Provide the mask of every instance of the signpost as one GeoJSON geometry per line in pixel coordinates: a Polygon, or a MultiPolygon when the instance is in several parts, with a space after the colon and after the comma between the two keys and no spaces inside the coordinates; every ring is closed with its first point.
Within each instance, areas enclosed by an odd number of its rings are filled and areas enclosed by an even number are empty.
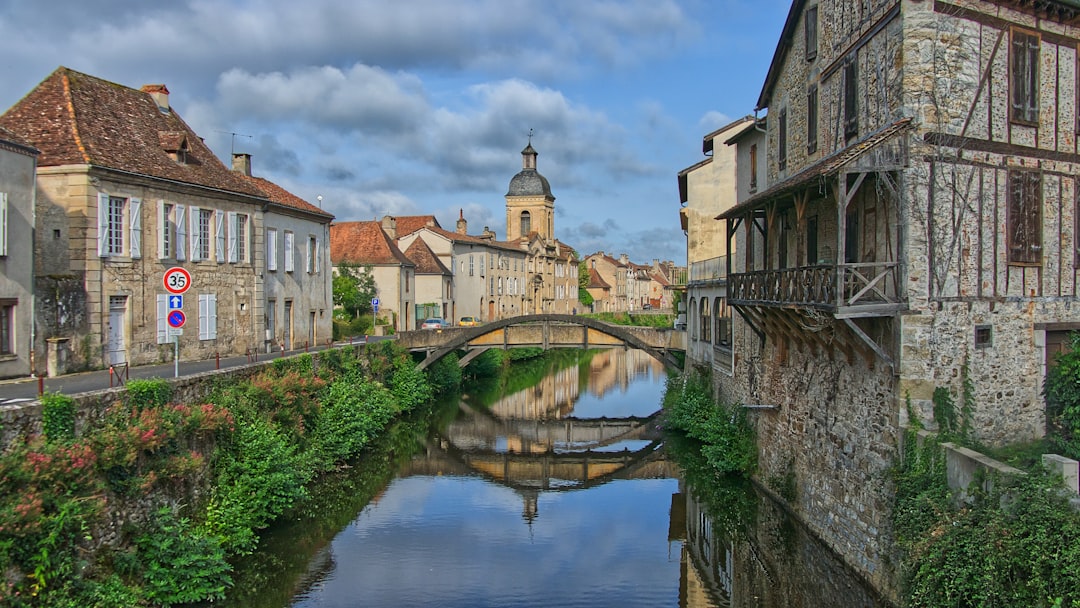
{"type": "Polygon", "coordinates": [[[190,288],[192,281],[190,273],[182,267],[172,267],[165,271],[162,281],[165,290],[170,294],[167,298],[168,302],[167,328],[168,336],[174,340],[174,377],[179,377],[179,343],[187,317],[183,311],[183,294],[190,288]]]}
{"type": "Polygon", "coordinates": [[[379,300],[376,296],[376,298],[372,298],[371,303],[373,310],[372,326],[371,331],[374,336],[375,334],[375,321],[379,306],[379,300]]]}

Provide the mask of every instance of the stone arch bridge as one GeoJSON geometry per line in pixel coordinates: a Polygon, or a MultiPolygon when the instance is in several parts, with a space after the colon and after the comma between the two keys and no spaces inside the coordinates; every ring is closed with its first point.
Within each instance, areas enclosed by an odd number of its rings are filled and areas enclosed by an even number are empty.
{"type": "Polygon", "coordinates": [[[661,328],[614,325],[593,318],[574,315],[544,314],[513,317],[490,322],[478,327],[455,327],[438,330],[420,330],[401,332],[397,335],[397,343],[408,350],[426,352],[427,356],[418,366],[424,369],[451,352],[462,350],[470,351],[459,362],[462,367],[484,351],[493,348],[506,349],[520,347],[561,348],[633,348],[645,351],[671,369],[681,369],[681,361],[673,355],[674,351],[685,351],[685,332],[661,328]]]}

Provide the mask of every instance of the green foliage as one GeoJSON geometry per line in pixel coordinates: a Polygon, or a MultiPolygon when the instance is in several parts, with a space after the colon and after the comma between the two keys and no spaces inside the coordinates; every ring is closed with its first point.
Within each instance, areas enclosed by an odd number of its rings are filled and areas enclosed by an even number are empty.
{"type": "Polygon", "coordinates": [[[456,353],[450,353],[433,364],[427,369],[427,381],[436,395],[446,394],[459,390],[462,382],[462,371],[459,365],[459,359],[456,353]]]}
{"type": "Polygon", "coordinates": [[[345,379],[332,384],[314,433],[316,449],[315,463],[319,469],[326,470],[357,455],[385,427],[398,411],[394,396],[387,389],[376,383],[363,379],[345,379]]]}
{"type": "Polygon", "coordinates": [[[543,348],[535,347],[510,348],[507,352],[510,361],[520,361],[542,357],[546,351],[543,348]]]}
{"type": "Polygon", "coordinates": [[[140,409],[164,406],[172,397],[172,388],[168,381],[163,378],[141,380],[137,379],[129,381],[126,386],[127,402],[134,407],[140,409]]]}
{"type": "Polygon", "coordinates": [[[69,441],[75,438],[75,403],[73,399],[61,394],[47,392],[41,396],[42,410],[42,426],[45,437],[50,441],[69,441]]]}
{"type": "Polygon", "coordinates": [[[1059,483],[1037,470],[1028,475],[996,479],[991,492],[969,489],[972,499],[958,507],[946,483],[944,454],[937,443],[927,440],[925,446],[917,446],[914,434],[908,434],[904,462],[895,470],[896,500],[893,512],[894,534],[902,554],[906,605],[965,607],[994,606],[1077,606],[1080,601],[1080,514],[1071,509],[1061,491],[1059,483]]]}
{"type": "Polygon", "coordinates": [[[393,370],[389,378],[388,385],[401,411],[410,411],[423,404],[430,402],[434,396],[434,392],[423,371],[419,370],[409,354],[404,354],[396,357],[393,362],[393,370]]]}
{"type": "Polygon", "coordinates": [[[377,291],[373,274],[373,269],[370,265],[364,266],[341,261],[337,266],[332,282],[333,300],[335,306],[339,306],[346,312],[349,317],[355,318],[372,312],[371,300],[376,297],[377,291]]]}
{"type": "Polygon", "coordinates": [[[509,356],[507,352],[499,349],[489,349],[475,358],[468,364],[464,370],[464,375],[469,378],[497,378],[503,368],[508,364],[509,356]]]}
{"type": "Polygon", "coordinates": [[[1080,459],[1080,334],[1074,332],[1071,336],[1071,348],[1057,355],[1054,366],[1048,370],[1044,388],[1047,408],[1047,417],[1050,427],[1063,454],[1075,459],[1080,459]]]}
{"type": "Polygon", "coordinates": [[[164,606],[207,600],[224,599],[225,591],[232,583],[229,573],[231,569],[219,540],[201,533],[186,519],[176,517],[171,508],[165,507],[158,511],[145,532],[135,539],[145,594],[148,599],[164,606]]]}
{"type": "Polygon", "coordinates": [[[644,313],[640,314],[621,312],[603,312],[599,313],[590,313],[583,316],[597,319],[604,322],[616,325],[645,327],[662,328],[671,328],[674,321],[674,316],[670,314],[652,313],[644,313]]]}
{"type": "Polygon", "coordinates": [[[948,389],[944,387],[937,387],[934,391],[932,397],[934,419],[938,427],[939,432],[945,436],[953,436],[958,432],[957,416],[955,403],[948,389]]]}
{"type": "Polygon", "coordinates": [[[719,473],[736,473],[748,475],[756,468],[757,456],[754,433],[744,409],[719,403],[712,399],[711,380],[707,374],[695,371],[679,377],[669,378],[663,402],[668,425],[701,442],[701,453],[719,473]]]}
{"type": "Polygon", "coordinates": [[[309,354],[305,354],[276,359],[270,364],[273,371],[279,374],[290,372],[303,376],[309,376],[313,374],[314,368],[313,357],[309,354]]]}

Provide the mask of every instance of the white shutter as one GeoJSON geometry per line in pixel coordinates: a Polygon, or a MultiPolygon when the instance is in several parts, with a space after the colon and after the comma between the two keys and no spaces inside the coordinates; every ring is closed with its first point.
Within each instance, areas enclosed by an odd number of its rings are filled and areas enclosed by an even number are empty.
{"type": "Polygon", "coordinates": [[[108,202],[109,198],[107,194],[98,193],[98,233],[97,237],[98,247],[98,257],[107,257],[108,221],[108,202]]]}
{"type": "Polygon", "coordinates": [[[201,256],[201,242],[202,236],[200,228],[200,208],[195,206],[190,206],[189,210],[190,220],[190,241],[191,245],[190,260],[194,262],[203,259],[201,256]]]}
{"type": "Polygon", "coordinates": [[[285,272],[294,272],[294,233],[287,231],[284,234],[284,268],[285,272]]]}
{"type": "Polygon", "coordinates": [[[130,258],[141,258],[141,246],[142,228],[141,211],[142,203],[141,199],[131,198],[130,203],[130,258]]]}
{"type": "Polygon", "coordinates": [[[8,197],[7,193],[0,193],[0,256],[8,256],[8,235],[9,231],[8,220],[8,197]]]}
{"type": "Polygon", "coordinates": [[[187,235],[186,208],[182,205],[176,205],[175,211],[176,215],[176,261],[184,261],[186,257],[185,253],[186,249],[187,235]]]}
{"type": "Polygon", "coordinates": [[[198,297],[198,329],[199,339],[202,340],[208,339],[208,325],[207,316],[208,309],[207,294],[200,294],[198,297]]]}
{"type": "Polygon", "coordinates": [[[228,225],[229,229],[228,242],[228,262],[233,263],[238,262],[237,237],[237,214],[234,212],[228,212],[228,225]]]}
{"type": "Polygon", "coordinates": [[[166,249],[166,236],[169,228],[168,223],[169,219],[165,212],[165,201],[159,198],[157,208],[157,227],[158,225],[157,241],[159,254],[158,257],[162,259],[168,257],[166,249]]]}
{"type": "Polygon", "coordinates": [[[215,258],[218,263],[224,263],[225,259],[225,215],[221,210],[215,210],[215,258]]]}
{"type": "Polygon", "coordinates": [[[268,271],[277,271],[277,230],[270,227],[267,231],[267,254],[266,263],[268,271]]]}
{"type": "Polygon", "coordinates": [[[167,319],[168,312],[167,303],[168,294],[157,294],[156,308],[157,312],[157,344],[163,344],[168,342],[167,319]]]}
{"type": "Polygon", "coordinates": [[[217,339],[217,319],[216,298],[216,294],[210,294],[207,299],[208,301],[208,331],[209,339],[217,339]]]}
{"type": "Polygon", "coordinates": [[[320,265],[321,263],[321,244],[318,238],[315,242],[315,273],[320,275],[321,271],[320,265]]]}

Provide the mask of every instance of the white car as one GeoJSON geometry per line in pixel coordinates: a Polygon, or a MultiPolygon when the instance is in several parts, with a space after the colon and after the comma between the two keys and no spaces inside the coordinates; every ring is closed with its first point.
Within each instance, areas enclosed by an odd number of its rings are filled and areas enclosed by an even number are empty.
{"type": "Polygon", "coordinates": [[[424,321],[421,325],[421,329],[442,329],[446,328],[451,325],[442,318],[429,318],[424,321]]]}

